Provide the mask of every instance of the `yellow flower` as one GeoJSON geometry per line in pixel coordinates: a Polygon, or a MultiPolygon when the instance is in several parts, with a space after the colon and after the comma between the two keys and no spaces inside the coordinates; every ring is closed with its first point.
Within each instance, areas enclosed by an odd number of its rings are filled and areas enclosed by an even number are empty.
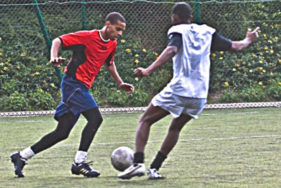
{"type": "Polygon", "coordinates": [[[0,52],[0,56],[4,55],[2,54],[4,53],[0,52]]]}
{"type": "Polygon", "coordinates": [[[263,62],[263,60],[260,60],[259,63],[262,64],[263,62]]]}
{"type": "Polygon", "coordinates": [[[139,62],[138,58],[137,60],[136,58],[135,63],[138,64],[139,62]]]}
{"type": "Polygon", "coordinates": [[[262,52],[258,53],[262,56],[263,56],[263,53],[262,52]]]}
{"type": "Polygon", "coordinates": [[[4,67],[3,70],[6,71],[8,70],[8,67],[4,67]]]}
{"type": "Polygon", "coordinates": [[[281,59],[280,59],[278,61],[281,65],[281,59]]]}
{"type": "Polygon", "coordinates": [[[236,68],[233,68],[232,71],[235,72],[236,70],[236,68]]]}
{"type": "Polygon", "coordinates": [[[224,51],[220,51],[220,54],[224,54],[224,51]]]}
{"type": "Polygon", "coordinates": [[[19,64],[17,67],[17,69],[20,69],[21,68],[19,64]]]}
{"type": "Polygon", "coordinates": [[[261,81],[257,83],[260,85],[263,85],[263,82],[261,81]]]}
{"type": "Polygon", "coordinates": [[[154,52],[154,55],[157,56],[158,56],[158,53],[154,52]]]}
{"type": "Polygon", "coordinates": [[[227,87],[229,86],[229,84],[226,80],[226,82],[224,82],[224,86],[227,87]]]}
{"type": "Polygon", "coordinates": [[[270,75],[273,76],[275,74],[272,72],[270,72],[270,75]]]}
{"type": "Polygon", "coordinates": [[[127,42],[123,39],[119,42],[123,43],[127,42]]]}
{"type": "Polygon", "coordinates": [[[142,50],[145,54],[147,52],[145,48],[142,49],[142,50]]]}
{"type": "Polygon", "coordinates": [[[128,53],[131,53],[131,51],[128,47],[125,51],[128,53]]]}
{"type": "Polygon", "coordinates": [[[266,70],[265,69],[262,70],[265,74],[266,70]]]}
{"type": "Polygon", "coordinates": [[[275,40],[275,41],[279,41],[277,40],[279,39],[276,35],[275,40]]]}
{"type": "Polygon", "coordinates": [[[270,52],[272,54],[274,54],[274,50],[271,49],[270,52]]]}
{"type": "Polygon", "coordinates": [[[281,82],[278,82],[278,85],[281,86],[281,82]]]}
{"type": "Polygon", "coordinates": [[[262,67],[258,67],[258,70],[262,71],[264,69],[262,67]]]}
{"type": "Polygon", "coordinates": [[[265,45],[264,50],[268,50],[268,47],[266,46],[265,45]]]}
{"type": "Polygon", "coordinates": [[[252,73],[253,71],[254,70],[250,69],[249,72],[252,73]]]}
{"type": "Polygon", "coordinates": [[[21,58],[22,57],[26,56],[26,52],[22,52],[21,54],[21,58]]]}
{"type": "Polygon", "coordinates": [[[1,36],[0,38],[0,42],[2,40],[1,36]]]}
{"type": "Polygon", "coordinates": [[[138,81],[139,79],[140,78],[136,77],[135,80],[138,81]]]}
{"type": "Polygon", "coordinates": [[[53,83],[50,84],[51,87],[55,87],[55,84],[53,83]]]}
{"type": "Polygon", "coordinates": [[[268,43],[272,43],[272,40],[268,40],[268,43]]]}
{"type": "Polygon", "coordinates": [[[37,70],[35,73],[35,75],[39,75],[40,74],[37,70]]]}
{"type": "Polygon", "coordinates": [[[223,60],[223,57],[219,57],[219,60],[223,60]]]}
{"type": "Polygon", "coordinates": [[[213,60],[215,59],[216,55],[215,53],[212,53],[211,56],[213,60]]]}
{"type": "Polygon", "coordinates": [[[5,63],[0,63],[0,66],[3,66],[4,64],[5,63]]]}
{"type": "Polygon", "coordinates": [[[135,57],[139,57],[139,55],[137,54],[135,54],[135,57]]]}
{"type": "Polygon", "coordinates": [[[263,37],[266,38],[268,36],[265,34],[263,34],[263,37]]]}

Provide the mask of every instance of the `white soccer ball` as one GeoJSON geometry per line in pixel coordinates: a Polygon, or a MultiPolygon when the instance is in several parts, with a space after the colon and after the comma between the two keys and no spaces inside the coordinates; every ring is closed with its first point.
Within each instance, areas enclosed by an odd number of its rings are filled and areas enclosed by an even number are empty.
{"type": "Polygon", "coordinates": [[[123,146],[115,149],[112,153],[111,158],[111,162],[114,168],[119,171],[123,171],[129,167],[129,166],[133,164],[134,153],[133,150],[128,147],[123,146]]]}

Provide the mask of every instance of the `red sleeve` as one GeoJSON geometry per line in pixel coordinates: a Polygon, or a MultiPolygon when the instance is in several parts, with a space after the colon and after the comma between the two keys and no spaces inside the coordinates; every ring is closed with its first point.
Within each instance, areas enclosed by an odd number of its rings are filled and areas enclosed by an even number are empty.
{"type": "Polygon", "coordinates": [[[90,34],[90,32],[88,31],[78,31],[78,32],[66,34],[62,35],[59,37],[62,43],[62,47],[65,48],[77,45],[81,45],[85,44],[88,39],[88,38],[90,34]]]}

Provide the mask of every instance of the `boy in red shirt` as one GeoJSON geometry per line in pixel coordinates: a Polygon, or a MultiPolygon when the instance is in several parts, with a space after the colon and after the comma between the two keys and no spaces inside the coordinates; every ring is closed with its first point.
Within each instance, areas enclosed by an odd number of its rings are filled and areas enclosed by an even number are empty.
{"type": "Polygon", "coordinates": [[[91,168],[87,162],[87,152],[96,133],[103,120],[97,104],[89,91],[102,65],[106,66],[106,69],[113,77],[119,86],[128,93],[132,93],[135,88],[131,85],[123,82],[116,69],[114,62],[114,55],[116,51],[117,42],[117,38],[121,36],[126,26],[125,18],[121,14],[116,12],[109,13],[105,20],[105,26],[100,30],[81,31],[63,35],[53,40],[50,57],[50,62],[58,68],[65,58],[59,57],[58,52],[61,45],[63,50],[73,50],[72,56],[64,71],[65,73],[61,84],[62,94],[62,99],[56,110],[55,118],[58,122],[57,128],[52,132],[46,135],[33,145],[17,153],[11,154],[11,159],[14,164],[15,174],[19,177],[24,177],[22,170],[26,161],[36,154],[46,149],[67,138],[71,130],[81,114],[87,119],[87,123],[82,133],[80,145],[75,157],[74,162],[71,169],[72,173],[77,175],[81,174],[87,177],[98,177],[101,173],[91,168]]]}

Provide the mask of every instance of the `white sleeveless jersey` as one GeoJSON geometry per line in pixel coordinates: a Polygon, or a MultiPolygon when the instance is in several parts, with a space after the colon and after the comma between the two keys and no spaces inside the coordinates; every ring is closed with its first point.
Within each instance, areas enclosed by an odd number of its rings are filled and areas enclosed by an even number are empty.
{"type": "Polygon", "coordinates": [[[185,97],[198,98],[207,98],[209,85],[210,65],[210,51],[212,39],[212,36],[216,30],[206,25],[188,24],[181,24],[179,25],[173,26],[169,29],[168,34],[175,33],[180,33],[182,36],[182,47],[173,58],[173,78],[164,89],[165,91],[172,92],[176,95],[185,97]]]}

